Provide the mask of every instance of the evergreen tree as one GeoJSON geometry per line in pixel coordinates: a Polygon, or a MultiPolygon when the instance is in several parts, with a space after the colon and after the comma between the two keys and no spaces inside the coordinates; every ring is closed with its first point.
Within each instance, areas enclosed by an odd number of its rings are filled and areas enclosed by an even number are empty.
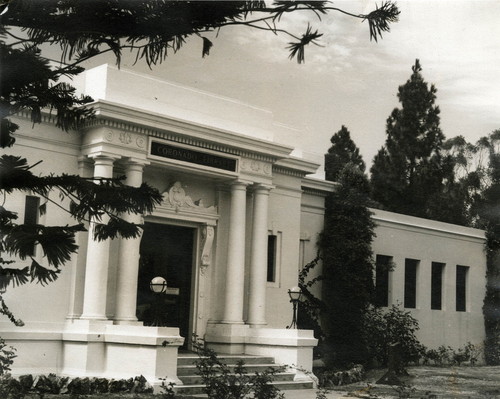
{"type": "Polygon", "coordinates": [[[462,224],[466,223],[462,196],[455,178],[452,159],[443,156],[441,149],[445,137],[440,128],[439,107],[435,105],[436,91],[435,85],[427,85],[421,74],[422,69],[418,58],[413,66],[411,78],[397,90],[401,108],[395,108],[387,120],[386,132],[387,136],[385,144],[376,155],[371,170],[371,184],[373,192],[373,199],[386,209],[395,212],[421,217],[433,218],[443,221],[462,224]]]}
{"type": "Polygon", "coordinates": [[[341,129],[331,137],[332,146],[328,150],[327,154],[325,154],[325,175],[327,181],[337,181],[341,170],[349,163],[350,163],[358,167],[361,172],[365,172],[365,164],[359,152],[359,149],[351,139],[349,130],[343,125],[342,125],[341,129]]]}
{"type": "Polygon", "coordinates": [[[356,165],[348,163],[339,174],[338,180],[340,184],[339,188],[326,199],[325,226],[320,241],[320,246],[323,264],[322,278],[323,288],[322,297],[324,304],[324,314],[322,318],[322,324],[326,337],[325,341],[328,366],[345,367],[352,363],[364,363],[368,357],[368,347],[363,337],[363,317],[371,301],[373,293],[373,269],[371,245],[374,234],[374,226],[368,206],[370,189],[368,179],[356,165]]]}

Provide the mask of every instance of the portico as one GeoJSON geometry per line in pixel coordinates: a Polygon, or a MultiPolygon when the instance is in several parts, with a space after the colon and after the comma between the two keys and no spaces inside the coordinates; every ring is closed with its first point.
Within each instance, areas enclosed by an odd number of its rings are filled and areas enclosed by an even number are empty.
{"type": "MultiPolygon", "coordinates": [[[[90,221],[88,231],[80,234],[78,240],[81,249],[71,266],[67,279],[69,289],[66,314],[42,336],[57,337],[59,358],[55,364],[56,372],[76,376],[132,377],[141,374],[156,384],[165,377],[178,384],[176,370],[178,349],[183,345],[189,347],[193,333],[221,353],[271,355],[279,363],[296,365],[312,371],[312,349],[317,342],[311,331],[286,330],[291,313],[287,290],[297,285],[302,203],[306,175],[315,171],[319,164],[292,156],[293,147],[271,139],[276,132],[284,134],[288,128],[274,124],[267,112],[240,104],[230,104],[235,114],[223,114],[228,99],[208,97],[212,109],[219,107],[221,112],[205,119],[197,112],[203,110],[201,103],[194,113],[186,114],[165,105],[161,112],[146,100],[137,107],[129,103],[126,97],[116,97],[117,87],[112,80],[125,72],[106,67],[107,79],[103,96],[96,95],[87,84],[86,91],[97,100],[93,106],[97,115],[84,129],[71,162],[80,175],[94,179],[124,176],[124,184],[134,187],[146,183],[163,193],[163,201],[150,215],[122,214],[122,218],[129,222],[146,225],[141,237],[98,241],[93,234],[95,220],[90,221]],[[150,326],[147,313],[153,310],[147,281],[152,275],[166,278],[172,296],[165,298],[165,327],[150,326]],[[149,359],[147,372],[139,372],[134,358],[149,359]],[[277,237],[273,248],[268,249],[269,235],[277,237]]],[[[179,90],[167,84],[160,85],[155,80],[151,90],[179,90]]],[[[328,191],[322,187],[315,195],[320,203],[328,191]]],[[[99,80],[90,69],[89,84],[99,80]]],[[[319,215],[314,225],[320,231],[322,219],[319,215]]],[[[178,91],[179,95],[193,96],[192,92],[178,91]]],[[[205,98],[196,93],[195,102],[205,98]]],[[[41,368],[44,354],[39,354],[41,368]]]]}

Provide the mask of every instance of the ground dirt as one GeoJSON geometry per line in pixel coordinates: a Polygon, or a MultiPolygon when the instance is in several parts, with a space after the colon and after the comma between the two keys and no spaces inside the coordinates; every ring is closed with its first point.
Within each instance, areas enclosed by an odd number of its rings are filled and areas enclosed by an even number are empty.
{"type": "Polygon", "coordinates": [[[469,398],[492,399],[500,399],[500,366],[494,367],[483,366],[479,367],[464,366],[458,367],[444,367],[420,366],[408,368],[408,375],[400,378],[404,386],[400,387],[376,384],[377,380],[384,374],[386,370],[375,370],[369,371],[364,381],[332,389],[332,391],[347,392],[349,396],[365,398],[402,398],[435,399],[469,398]],[[399,392],[403,392],[410,395],[405,396],[399,392]]]}
{"type": "MultiPolygon", "coordinates": [[[[405,389],[399,388],[404,393],[410,394],[407,396],[400,395],[397,387],[377,384],[375,383],[387,370],[372,370],[368,372],[365,380],[357,383],[332,388],[326,398],[337,397],[376,399],[410,398],[415,399],[500,399],[500,366],[494,367],[483,366],[479,367],[464,366],[460,367],[444,367],[421,366],[408,368],[408,376],[401,377],[401,381],[405,384],[405,389]]],[[[78,399],[160,399],[161,395],[143,394],[104,394],[100,395],[79,396],[78,399]]],[[[45,395],[43,399],[75,399],[69,395],[45,395]]],[[[40,399],[40,395],[30,394],[25,399],[40,399]]]]}

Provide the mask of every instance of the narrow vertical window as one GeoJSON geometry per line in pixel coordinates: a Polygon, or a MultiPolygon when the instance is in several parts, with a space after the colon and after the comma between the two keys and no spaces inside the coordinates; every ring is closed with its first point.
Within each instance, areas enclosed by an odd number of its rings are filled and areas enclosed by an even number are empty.
{"type": "Polygon", "coordinates": [[[276,262],[277,240],[277,235],[268,235],[268,245],[267,268],[267,282],[276,282],[276,262]]]}
{"type": "Polygon", "coordinates": [[[404,296],[404,308],[416,308],[416,297],[417,291],[416,287],[417,279],[417,270],[419,261],[412,259],[405,259],[405,273],[404,296]]]}
{"type": "Polygon", "coordinates": [[[456,271],[456,311],[466,311],[466,295],[467,281],[468,267],[464,266],[457,266],[456,271]]]}
{"type": "Polygon", "coordinates": [[[436,310],[442,310],[442,303],[443,281],[443,273],[445,265],[444,263],[432,262],[431,277],[431,309],[436,310]]]}
{"type": "Polygon", "coordinates": [[[375,285],[375,302],[377,306],[387,307],[389,304],[389,272],[391,267],[392,261],[392,257],[388,256],[380,255],[376,255],[376,267],[375,274],[376,272],[375,285]]]}
{"type": "MultiPolygon", "coordinates": [[[[38,211],[40,204],[40,198],[35,196],[26,196],[24,215],[24,225],[34,225],[38,223],[38,211]]],[[[35,244],[27,255],[34,256],[35,254],[35,244]]]]}

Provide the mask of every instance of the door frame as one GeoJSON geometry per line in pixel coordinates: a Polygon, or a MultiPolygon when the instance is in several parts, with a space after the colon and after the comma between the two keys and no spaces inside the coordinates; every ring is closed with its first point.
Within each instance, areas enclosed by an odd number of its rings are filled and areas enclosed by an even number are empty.
{"type": "Polygon", "coordinates": [[[193,335],[199,337],[203,337],[206,329],[206,321],[202,322],[205,317],[198,315],[203,315],[206,307],[205,300],[206,296],[200,293],[204,291],[204,288],[207,284],[204,277],[206,277],[201,264],[202,242],[202,230],[207,227],[207,223],[190,220],[175,219],[154,215],[144,217],[144,223],[151,223],[184,227],[193,229],[193,241],[192,258],[190,302],[188,336],[184,337],[186,341],[188,350],[193,350],[192,339],[193,335]]]}

